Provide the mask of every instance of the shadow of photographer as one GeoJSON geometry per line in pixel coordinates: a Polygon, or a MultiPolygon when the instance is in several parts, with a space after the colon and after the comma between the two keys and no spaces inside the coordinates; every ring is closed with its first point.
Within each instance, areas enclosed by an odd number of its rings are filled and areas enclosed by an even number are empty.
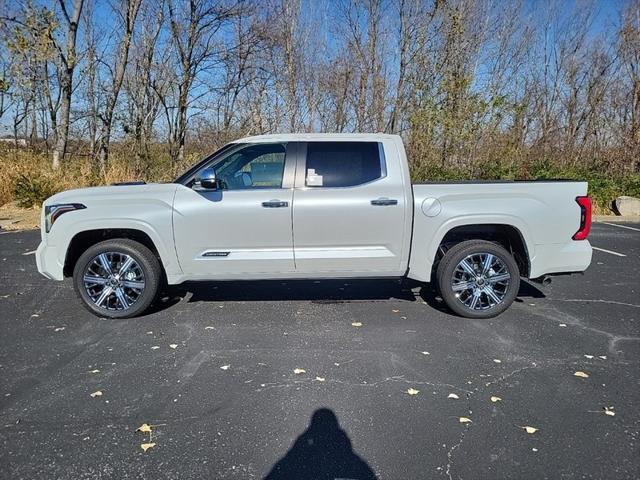
{"type": "Polygon", "coordinates": [[[341,429],[337,417],[331,409],[322,408],[315,411],[308,427],[296,440],[290,450],[272,468],[264,480],[376,480],[377,476],[365,461],[353,451],[351,442],[345,431],[341,429]]]}

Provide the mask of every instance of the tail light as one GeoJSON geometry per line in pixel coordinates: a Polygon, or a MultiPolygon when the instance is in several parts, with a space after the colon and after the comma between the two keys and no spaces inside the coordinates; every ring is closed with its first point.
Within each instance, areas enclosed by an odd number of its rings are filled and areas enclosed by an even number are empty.
{"type": "Polygon", "coordinates": [[[581,211],[580,223],[580,227],[578,231],[573,235],[572,240],[585,240],[589,234],[591,226],[592,208],[592,204],[591,200],[589,196],[576,196],[576,201],[580,207],[581,211]]]}

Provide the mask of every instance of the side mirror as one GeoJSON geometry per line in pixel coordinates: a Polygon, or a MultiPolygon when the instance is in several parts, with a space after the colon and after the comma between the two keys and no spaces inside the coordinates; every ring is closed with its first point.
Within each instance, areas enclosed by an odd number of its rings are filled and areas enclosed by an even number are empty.
{"type": "Polygon", "coordinates": [[[218,182],[216,178],[216,173],[214,167],[209,167],[202,170],[200,175],[196,180],[194,186],[195,186],[202,190],[218,190],[218,182]]]}

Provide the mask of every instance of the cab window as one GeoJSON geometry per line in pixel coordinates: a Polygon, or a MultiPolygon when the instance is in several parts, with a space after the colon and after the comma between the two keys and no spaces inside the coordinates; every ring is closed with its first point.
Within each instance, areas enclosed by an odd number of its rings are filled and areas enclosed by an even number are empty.
{"type": "Polygon", "coordinates": [[[382,144],[378,142],[309,142],[307,145],[305,186],[310,187],[347,187],[361,185],[383,177],[385,173],[385,168],[382,144]]]}
{"type": "Polygon", "coordinates": [[[282,188],[285,160],[286,144],[278,143],[276,144],[250,144],[232,152],[212,165],[214,167],[222,189],[231,190],[265,188],[282,188]]]}

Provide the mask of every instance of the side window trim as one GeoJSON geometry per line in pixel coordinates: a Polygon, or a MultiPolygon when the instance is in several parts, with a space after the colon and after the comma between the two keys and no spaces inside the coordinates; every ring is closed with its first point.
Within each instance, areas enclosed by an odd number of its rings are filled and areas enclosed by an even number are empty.
{"type": "MultiPolygon", "coordinates": [[[[364,142],[377,143],[378,147],[381,171],[381,175],[380,177],[367,182],[355,185],[337,187],[333,186],[329,187],[325,186],[306,186],[306,176],[307,172],[306,168],[307,150],[308,144],[313,142],[298,142],[298,151],[296,165],[296,171],[294,188],[297,189],[323,190],[328,189],[344,189],[357,188],[368,185],[383,180],[387,177],[387,167],[383,141],[366,141],[364,142]]],[[[334,140],[330,142],[340,143],[334,140]]],[[[316,143],[322,143],[321,141],[316,143]]]]}

